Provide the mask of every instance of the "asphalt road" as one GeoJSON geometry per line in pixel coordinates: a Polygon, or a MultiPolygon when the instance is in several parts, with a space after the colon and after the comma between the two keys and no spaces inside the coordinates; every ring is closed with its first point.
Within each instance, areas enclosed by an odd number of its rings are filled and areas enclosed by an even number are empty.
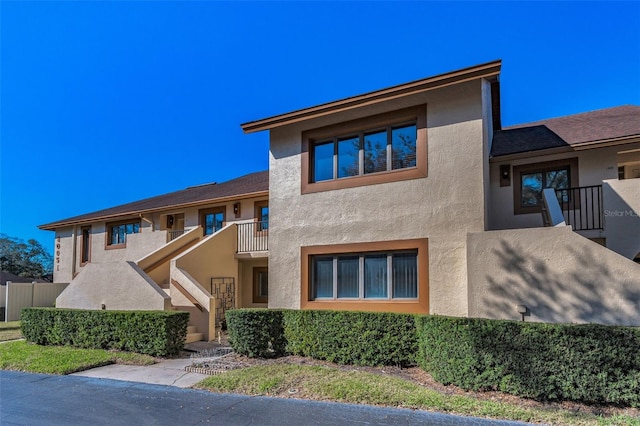
{"type": "Polygon", "coordinates": [[[522,425],[523,423],[495,421],[404,409],[379,408],[370,406],[224,394],[167,386],[73,376],[57,376],[4,371],[0,371],[0,425],[191,425],[205,423],[224,425],[331,425],[355,424],[372,425],[522,425]]]}

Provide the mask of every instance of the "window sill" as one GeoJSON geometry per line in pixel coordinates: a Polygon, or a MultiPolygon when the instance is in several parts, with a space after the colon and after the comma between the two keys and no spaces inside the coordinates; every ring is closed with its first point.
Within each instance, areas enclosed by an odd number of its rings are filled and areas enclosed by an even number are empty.
{"type": "Polygon", "coordinates": [[[112,245],[106,245],[105,249],[107,250],[122,249],[126,248],[126,244],[114,244],[116,245],[110,244],[112,245]]]}
{"type": "Polygon", "coordinates": [[[350,188],[377,184],[423,178],[427,177],[426,161],[416,167],[376,173],[317,182],[308,182],[302,181],[301,194],[321,192],[350,188]]]}
{"type": "Polygon", "coordinates": [[[355,310],[381,312],[416,313],[428,314],[428,304],[419,300],[390,300],[386,299],[380,300],[328,300],[315,300],[302,303],[301,309],[339,310],[355,310]]]}

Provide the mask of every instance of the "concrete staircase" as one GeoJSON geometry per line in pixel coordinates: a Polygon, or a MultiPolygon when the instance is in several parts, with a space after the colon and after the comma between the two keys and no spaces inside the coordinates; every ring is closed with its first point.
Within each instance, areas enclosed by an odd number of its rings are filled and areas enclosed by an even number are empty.
{"type": "Polygon", "coordinates": [[[188,326],[187,329],[187,334],[186,338],[185,343],[190,343],[200,341],[202,341],[205,334],[197,332],[197,327],[195,326],[188,326]]]}

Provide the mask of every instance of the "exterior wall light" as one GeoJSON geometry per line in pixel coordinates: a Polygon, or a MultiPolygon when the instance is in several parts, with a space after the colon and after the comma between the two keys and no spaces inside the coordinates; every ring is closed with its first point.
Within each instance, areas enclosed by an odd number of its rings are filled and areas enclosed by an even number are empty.
{"type": "Polygon", "coordinates": [[[101,305],[101,309],[104,310],[106,310],[106,306],[103,302],[101,305]]]}
{"type": "Polygon", "coordinates": [[[500,186],[502,187],[506,187],[511,185],[511,166],[508,164],[504,165],[500,165],[500,186]]]}
{"type": "Polygon", "coordinates": [[[233,205],[233,211],[236,218],[239,218],[241,214],[241,203],[239,202],[234,204],[233,205]]]}
{"type": "Polygon", "coordinates": [[[517,312],[521,314],[521,319],[524,323],[525,319],[525,315],[527,315],[529,314],[529,310],[527,306],[525,305],[517,305],[516,310],[517,308],[517,312]]]}

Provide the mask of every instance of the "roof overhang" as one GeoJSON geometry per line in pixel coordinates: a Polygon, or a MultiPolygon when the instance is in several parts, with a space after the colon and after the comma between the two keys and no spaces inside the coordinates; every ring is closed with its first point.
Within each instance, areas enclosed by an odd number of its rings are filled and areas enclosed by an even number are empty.
{"type": "Polygon", "coordinates": [[[251,133],[266,130],[353,109],[383,102],[402,97],[420,93],[455,84],[483,78],[498,77],[501,67],[501,59],[491,62],[442,74],[435,76],[371,92],[320,105],[245,123],[240,125],[245,133],[251,133]]]}
{"type": "Polygon", "coordinates": [[[40,225],[37,227],[42,230],[54,230],[62,227],[76,225],[84,225],[92,223],[108,221],[119,219],[124,219],[132,217],[138,217],[145,214],[153,213],[181,208],[197,207],[207,205],[214,203],[219,203],[233,201],[241,199],[261,197],[270,195],[268,191],[260,191],[249,193],[194,202],[170,205],[148,209],[142,209],[114,214],[110,214],[86,219],[74,220],[72,219],[40,225]]]}
{"type": "Polygon", "coordinates": [[[558,154],[568,152],[572,152],[617,146],[636,143],[640,143],[640,135],[630,135],[621,137],[575,143],[565,147],[553,148],[521,152],[491,157],[490,162],[495,163],[520,159],[524,158],[558,154]]]}

